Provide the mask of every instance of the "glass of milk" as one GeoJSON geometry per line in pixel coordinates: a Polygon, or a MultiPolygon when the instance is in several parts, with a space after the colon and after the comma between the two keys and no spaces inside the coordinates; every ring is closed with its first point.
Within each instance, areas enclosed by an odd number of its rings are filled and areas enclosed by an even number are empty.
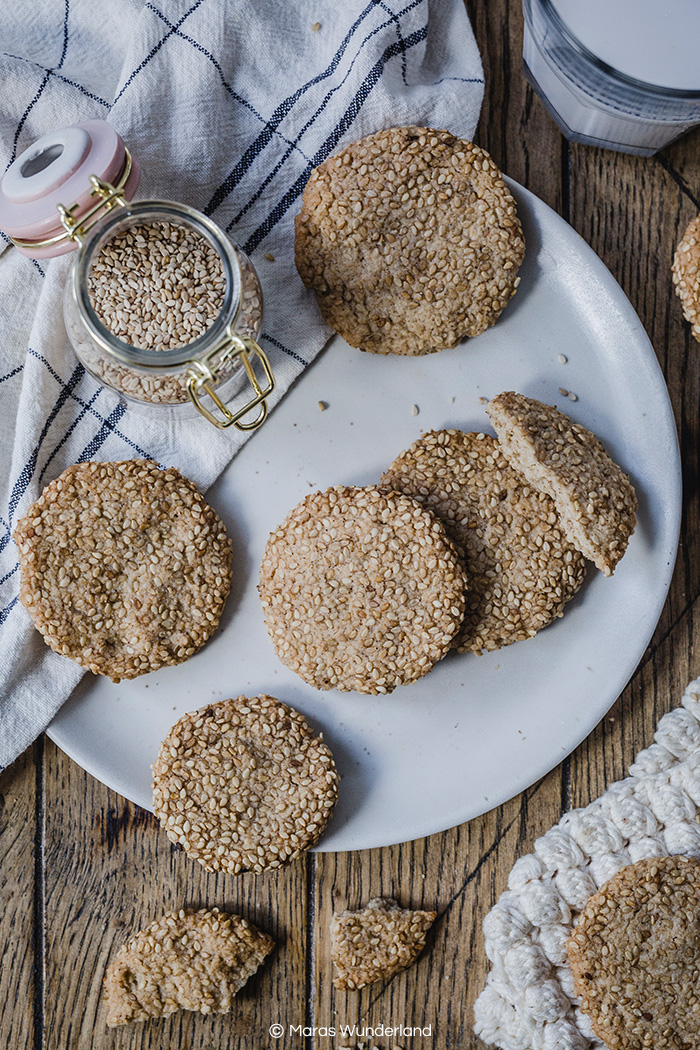
{"type": "Polygon", "coordinates": [[[525,23],[523,54],[524,73],[565,135],[572,140],[645,156],[651,155],[700,122],[700,0],[523,0],[525,23]]]}

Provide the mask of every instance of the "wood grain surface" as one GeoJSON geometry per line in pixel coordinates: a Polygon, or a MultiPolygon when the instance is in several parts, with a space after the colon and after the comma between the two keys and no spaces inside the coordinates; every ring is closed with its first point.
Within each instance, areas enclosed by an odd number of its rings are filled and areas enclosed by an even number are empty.
{"type": "Polygon", "coordinates": [[[505,886],[512,863],[571,806],[585,805],[622,775],[638,750],[649,744],[660,716],[678,704],[686,683],[700,673],[694,621],[700,616],[700,516],[698,497],[700,346],[692,340],[671,286],[670,260],[686,223],[700,210],[700,131],[690,134],[652,159],[642,159],[566,143],[521,74],[522,20],[520,0],[466,0],[486,71],[486,93],[476,141],[490,151],[499,166],[567,218],[600,256],[627,293],[647,329],[669,385],[683,455],[685,496],[680,550],[670,593],[652,642],[622,696],[592,734],[563,764],[520,796],[480,818],[430,838],[383,849],[353,853],[309,855],[278,874],[238,877],[209,875],[169,844],[152,817],[92,779],[48,741],[40,741],[0,777],[0,928],[4,960],[0,972],[0,1046],[13,1050],[256,1050],[268,1047],[319,1050],[364,1044],[384,1050],[467,1050],[481,1046],[472,1033],[472,1007],[488,972],[481,929],[483,917],[505,886]],[[215,1019],[186,1013],[163,1021],[106,1030],[100,991],[106,964],[130,932],[142,927],[167,907],[216,904],[244,914],[278,940],[276,951],[241,993],[232,1014],[215,1019]],[[425,953],[411,970],[357,994],[333,990],[328,927],[332,911],[359,905],[378,895],[394,895],[402,904],[439,910],[425,953]],[[305,1036],[301,1029],[381,1024],[426,1029],[425,1035],[369,1039],[305,1036]],[[282,1024],[285,1034],[277,1041],[268,1034],[271,1023],[282,1024]]]}

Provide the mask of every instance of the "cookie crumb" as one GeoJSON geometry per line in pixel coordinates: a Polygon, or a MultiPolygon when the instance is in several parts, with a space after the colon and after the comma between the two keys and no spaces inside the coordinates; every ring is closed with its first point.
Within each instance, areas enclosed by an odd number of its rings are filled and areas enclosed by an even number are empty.
{"type": "Polygon", "coordinates": [[[393,898],[375,898],[363,909],[355,912],[347,911],[333,915],[330,927],[331,939],[331,956],[336,973],[332,981],[337,989],[359,989],[377,981],[386,979],[410,966],[424,948],[427,934],[437,915],[435,911],[414,911],[401,908],[393,898]]]}
{"type": "Polygon", "coordinates": [[[482,396],[478,398],[479,403],[482,404],[488,404],[488,398],[482,396]]]}
{"type": "Polygon", "coordinates": [[[321,412],[325,411],[327,409],[328,405],[327,403],[322,400],[318,400],[318,406],[321,412]]]}
{"type": "Polygon", "coordinates": [[[312,26],[311,28],[313,32],[318,32],[321,28],[321,23],[319,22],[315,22],[312,26]]]}

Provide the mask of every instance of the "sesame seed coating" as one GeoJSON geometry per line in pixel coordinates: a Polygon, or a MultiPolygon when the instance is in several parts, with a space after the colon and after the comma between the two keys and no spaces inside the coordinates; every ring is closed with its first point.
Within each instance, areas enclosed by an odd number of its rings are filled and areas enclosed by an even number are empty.
{"type": "Polygon", "coordinates": [[[210,871],[259,872],[284,866],[315,843],[324,831],[337,800],[339,779],[329,747],[313,731],[301,714],[270,695],[249,698],[240,697],[214,703],[180,718],[163,742],[153,769],[153,808],[169,838],[210,871]]]}
{"type": "Polygon", "coordinates": [[[136,348],[164,351],[186,345],[205,333],[219,314],[223,303],[226,282],[221,259],[215,248],[196,231],[186,226],[168,222],[152,222],[134,225],[118,233],[104,245],[92,263],[88,277],[88,289],[92,305],[101,322],[118,338],[136,348]]]}
{"type": "Polygon", "coordinates": [[[684,317],[691,325],[692,334],[696,340],[700,341],[700,214],[689,223],[675,253],[672,265],[672,275],[677,294],[680,298],[684,317]]]}
{"type": "Polygon", "coordinates": [[[165,1016],[179,1010],[197,1011],[204,1014],[228,1012],[237,993],[257,970],[274,946],[274,940],[237,915],[229,914],[214,909],[188,910],[167,913],[138,933],[120,949],[108,968],[104,981],[108,1027],[165,1016]]]}
{"type": "Polygon", "coordinates": [[[49,485],[17,525],[13,537],[18,548],[21,572],[20,599],[47,643],[56,652],[92,671],[117,681],[185,661],[204,644],[217,627],[231,582],[231,545],[223,524],[192,483],[173,468],[161,470],[155,462],[142,459],[117,462],[85,462],[69,467],[49,485]]]}
{"type": "Polygon", "coordinates": [[[590,899],[567,944],[576,995],[581,998],[581,1009],[590,1017],[593,1029],[611,1050],[694,1050],[700,1043],[700,861],[694,858],[672,856],[646,859],[623,868],[590,899]]]}
{"type": "Polygon", "coordinates": [[[387,979],[412,964],[424,948],[427,934],[438,913],[431,911],[417,911],[402,909],[392,898],[375,898],[362,910],[334,914],[330,926],[332,959],[335,969],[334,986],[339,989],[359,989],[376,981],[387,979]]]}
{"type": "Polygon", "coordinates": [[[323,318],[353,346],[379,354],[425,354],[451,347],[465,336],[476,336],[495,323],[518,286],[517,272],[524,256],[524,240],[514,201],[496,165],[484,150],[445,131],[416,127],[401,127],[384,130],[352,143],[314,169],[304,191],[301,214],[296,217],[295,263],[304,284],[315,292],[323,318]]]}
{"type": "Polygon", "coordinates": [[[629,479],[611,458],[595,435],[553,407],[512,392],[505,392],[490,401],[486,410],[507,458],[530,484],[548,494],[554,501],[568,540],[607,576],[611,575],[625,551],[636,524],[637,497],[629,479]]]}
{"type": "Polygon", "coordinates": [[[483,433],[464,433],[457,430],[429,431],[399,456],[382,476],[381,484],[414,497],[436,515],[463,556],[468,574],[469,584],[464,621],[452,645],[461,652],[491,650],[531,637],[562,614],[565,604],[579,589],[585,573],[585,560],[565,539],[551,498],[529,486],[509,464],[495,439],[483,433]]]}
{"type": "Polygon", "coordinates": [[[339,486],[308,495],[269,537],[261,568],[259,589],[268,632],[279,659],[315,688],[349,690],[372,694],[385,693],[424,676],[447,652],[463,616],[466,579],[457,554],[442,525],[413,499],[398,493],[383,493],[375,486],[355,488],[339,486]]]}

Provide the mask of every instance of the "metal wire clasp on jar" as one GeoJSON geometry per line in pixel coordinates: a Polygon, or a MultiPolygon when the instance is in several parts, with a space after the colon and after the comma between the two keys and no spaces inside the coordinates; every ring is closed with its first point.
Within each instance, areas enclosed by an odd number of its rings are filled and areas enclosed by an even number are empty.
{"type": "Polygon", "coordinates": [[[176,409],[193,405],[213,426],[253,430],[264,421],[274,380],[267,358],[257,342],[262,323],[262,294],[257,275],[248,258],[204,215],[180,203],[147,201],[116,209],[85,239],[67,281],[64,298],[64,314],[67,331],[78,357],[94,376],[134,402],[176,409]]]}
{"type": "Polygon", "coordinates": [[[0,184],[0,226],[24,255],[43,258],[76,251],[65,289],[64,316],[68,335],[79,359],[93,376],[141,408],[178,413],[197,412],[218,428],[256,429],[267,416],[267,399],[274,389],[274,374],[258,341],[263,315],[262,290],[252,262],[209,217],[184,204],[163,200],[132,201],[140,176],[139,166],[111,125],[103,121],[89,121],[40,138],[12,163],[0,184]]]}

